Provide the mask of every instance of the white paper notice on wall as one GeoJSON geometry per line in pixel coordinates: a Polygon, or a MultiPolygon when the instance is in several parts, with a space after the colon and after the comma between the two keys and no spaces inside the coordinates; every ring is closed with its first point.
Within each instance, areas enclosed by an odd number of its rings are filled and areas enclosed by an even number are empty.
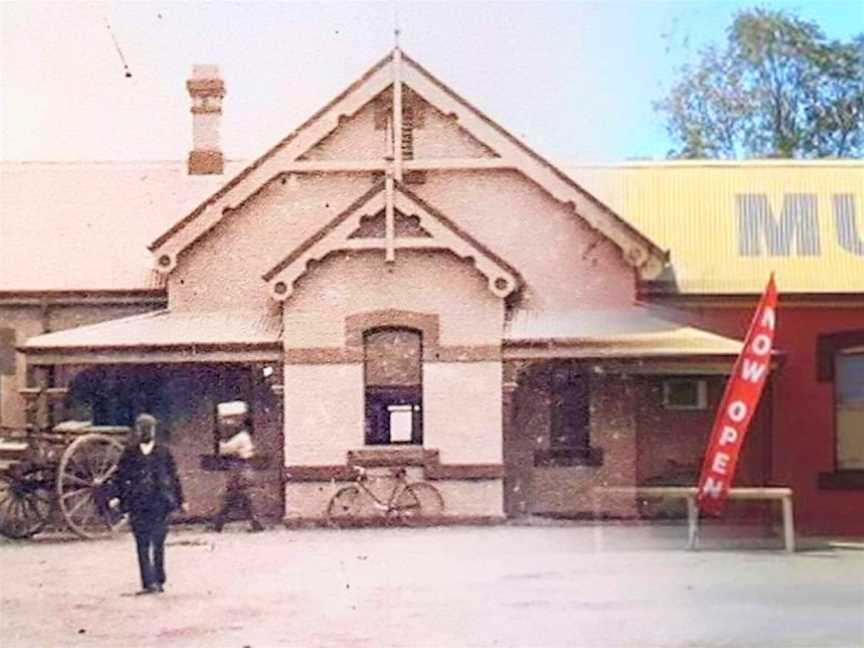
{"type": "Polygon", "coordinates": [[[219,417],[239,416],[244,415],[248,412],[248,404],[244,401],[231,401],[227,402],[222,402],[217,404],[217,413],[219,417]]]}
{"type": "Polygon", "coordinates": [[[388,407],[390,419],[390,442],[410,442],[412,439],[413,418],[411,405],[392,405],[388,407]]]}

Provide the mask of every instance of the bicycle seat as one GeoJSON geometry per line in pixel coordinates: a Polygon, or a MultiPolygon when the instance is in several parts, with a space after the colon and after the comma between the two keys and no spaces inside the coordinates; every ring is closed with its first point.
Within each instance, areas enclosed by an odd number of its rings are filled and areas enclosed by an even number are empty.
{"type": "Polygon", "coordinates": [[[395,478],[401,478],[405,477],[407,472],[405,467],[398,467],[390,468],[391,477],[392,476],[395,478]]]}

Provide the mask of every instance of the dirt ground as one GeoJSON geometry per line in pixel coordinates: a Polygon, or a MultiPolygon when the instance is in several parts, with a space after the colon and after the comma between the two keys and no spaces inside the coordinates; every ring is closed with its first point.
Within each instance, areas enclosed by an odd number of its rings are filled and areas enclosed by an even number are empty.
{"type": "Polygon", "coordinates": [[[219,535],[197,527],[174,529],[169,537],[167,591],[162,595],[136,596],[137,571],[132,536],[87,542],[48,536],[27,542],[0,541],[0,643],[4,648],[189,646],[266,648],[271,646],[322,647],[578,647],[819,648],[864,646],[864,543],[811,542],[793,556],[767,547],[779,547],[779,540],[707,538],[699,552],[683,552],[685,530],[679,527],[549,525],[418,529],[297,530],[275,529],[253,535],[236,528],[219,535]]]}

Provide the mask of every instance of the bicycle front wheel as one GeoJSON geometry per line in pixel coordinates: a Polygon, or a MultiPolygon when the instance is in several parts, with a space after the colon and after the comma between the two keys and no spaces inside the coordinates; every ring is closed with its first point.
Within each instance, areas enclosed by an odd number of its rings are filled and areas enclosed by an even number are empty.
{"type": "Polygon", "coordinates": [[[444,500],[437,488],[426,482],[414,482],[406,485],[393,504],[393,513],[399,517],[409,519],[428,519],[440,517],[444,510],[444,500]]]}

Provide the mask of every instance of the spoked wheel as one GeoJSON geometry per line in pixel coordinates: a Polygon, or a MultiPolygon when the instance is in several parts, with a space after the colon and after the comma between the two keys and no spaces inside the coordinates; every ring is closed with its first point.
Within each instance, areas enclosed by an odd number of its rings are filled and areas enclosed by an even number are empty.
{"type": "Polygon", "coordinates": [[[87,434],[75,440],[64,452],[57,475],[57,493],[60,510],[69,528],[82,538],[93,538],[109,535],[122,526],[125,517],[110,508],[109,501],[114,496],[110,482],[116,470],[123,447],[116,439],[100,434],[87,434]]]}
{"type": "Polygon", "coordinates": [[[0,534],[13,539],[30,538],[44,528],[50,519],[54,503],[49,471],[43,468],[30,470],[19,476],[0,475],[0,534]]]}
{"type": "Polygon", "coordinates": [[[372,512],[370,497],[355,486],[348,486],[339,490],[330,500],[327,510],[327,518],[330,523],[337,526],[348,524],[364,518],[368,518],[372,512]]]}
{"type": "Polygon", "coordinates": [[[444,500],[437,488],[425,482],[408,483],[399,495],[393,505],[393,514],[398,518],[407,520],[412,519],[420,520],[424,519],[431,520],[440,517],[444,509],[444,500]]]}

